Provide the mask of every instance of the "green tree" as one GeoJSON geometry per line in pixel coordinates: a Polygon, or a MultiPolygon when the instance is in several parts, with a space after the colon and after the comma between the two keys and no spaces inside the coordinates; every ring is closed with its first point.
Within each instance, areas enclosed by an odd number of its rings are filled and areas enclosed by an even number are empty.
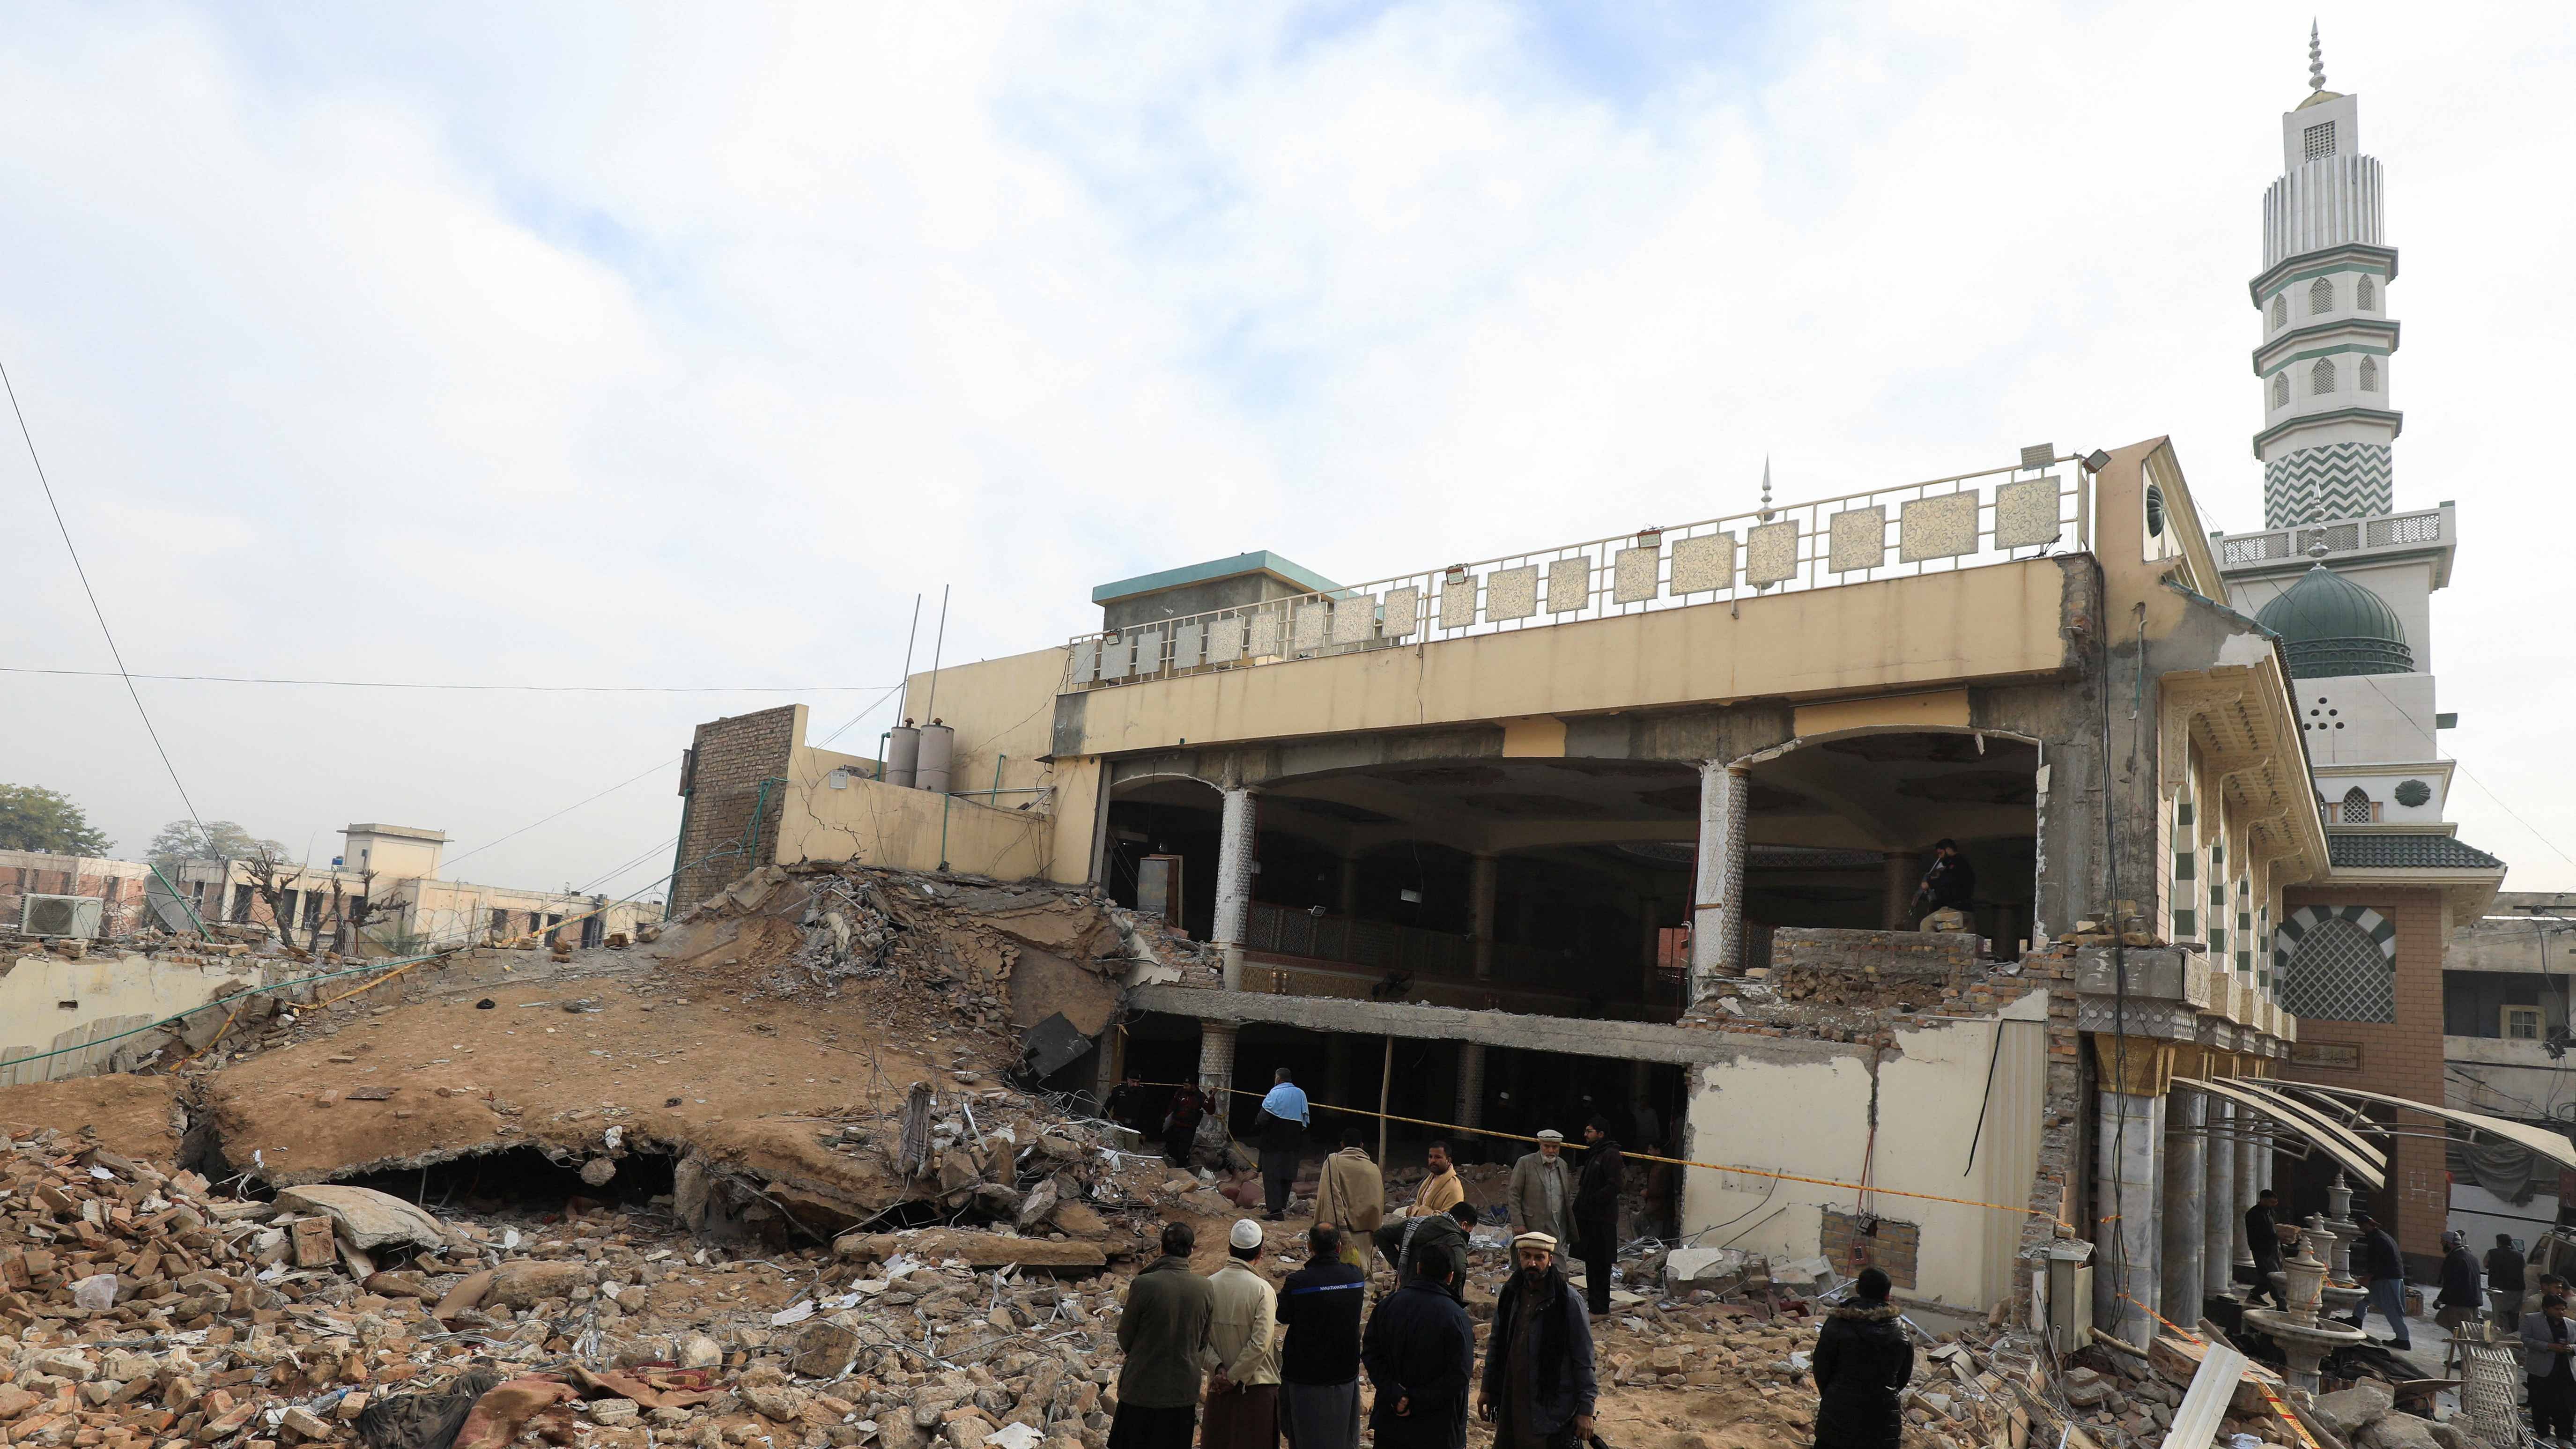
{"type": "Polygon", "coordinates": [[[43,787],[0,784],[0,849],[34,851],[104,857],[112,847],[112,842],[88,820],[82,808],[61,793],[43,787]]]}
{"type": "Polygon", "coordinates": [[[239,824],[225,819],[200,824],[193,820],[175,820],[164,826],[147,847],[146,855],[155,860],[184,859],[246,859],[265,853],[276,860],[288,859],[290,851],[279,842],[253,837],[239,824]]]}

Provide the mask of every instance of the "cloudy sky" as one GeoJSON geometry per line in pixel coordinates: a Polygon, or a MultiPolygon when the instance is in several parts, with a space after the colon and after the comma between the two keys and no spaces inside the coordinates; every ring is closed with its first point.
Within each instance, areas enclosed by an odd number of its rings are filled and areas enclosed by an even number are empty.
{"type": "MultiPolygon", "coordinates": [[[[785,694],[445,693],[165,682],[140,685],[196,808],[327,858],[352,819],[443,827],[466,880],[637,888],[668,869],[677,754],[695,720],[803,698],[826,734],[898,679],[913,594],[954,585],[950,658],[1020,653],[1087,627],[1095,582],[1257,547],[1352,580],[1747,507],[1767,453],[1788,499],[1995,466],[2028,441],[2084,449],[2170,433],[2215,527],[2259,526],[2253,309],[2260,195],[2279,167],[2278,114],[2304,95],[2307,9],[2162,1],[2055,10],[2006,4],[1093,6],[25,6],[0,40],[0,350],[100,599],[135,671],[475,683],[789,687],[785,694]]],[[[2363,146],[2386,163],[2399,281],[2400,504],[2459,500],[2464,541],[2436,641],[2464,837],[2509,857],[2517,887],[2576,889],[2576,784],[2564,766],[2571,658],[2562,361],[2576,312],[2560,266],[2576,208],[2562,179],[2576,38],[2561,9],[2337,4],[2323,14],[2330,85],[2362,95],[2363,146]]],[[[0,778],[68,791],[130,852],[184,809],[115,679],[0,674],[0,778]]],[[[0,455],[0,665],[96,670],[111,663],[22,451],[0,455]]]]}

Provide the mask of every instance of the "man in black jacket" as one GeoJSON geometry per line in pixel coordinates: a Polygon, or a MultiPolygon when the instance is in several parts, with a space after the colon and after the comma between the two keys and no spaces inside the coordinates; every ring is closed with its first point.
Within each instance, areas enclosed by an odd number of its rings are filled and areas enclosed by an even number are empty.
{"type": "Polygon", "coordinates": [[[1945,909],[1967,913],[1972,909],[1976,880],[1973,866],[1952,839],[1945,838],[1935,843],[1933,861],[1927,870],[1910,905],[1909,914],[1919,922],[1934,913],[1945,909]]]}
{"type": "Polygon", "coordinates": [[[1912,1375],[1913,1348],[1888,1298],[1892,1283],[1883,1271],[1873,1267],[1860,1271],[1851,1300],[1830,1310],[1811,1356],[1812,1371],[1819,1395],[1814,1441],[1818,1449],[1898,1449],[1904,1427],[1898,1396],[1912,1375]]]}
{"type": "Polygon", "coordinates": [[[1463,1307],[1450,1295],[1448,1262],[1436,1254],[1413,1257],[1411,1270],[1397,1290],[1380,1303],[1368,1321],[1363,1343],[1363,1363],[1375,1392],[1369,1421],[1376,1449],[1464,1449],[1467,1436],[1468,1385],[1473,1374],[1474,1329],[1463,1307]]]}
{"type": "Polygon", "coordinates": [[[1608,1315],[1611,1275],[1619,1240],[1619,1201],[1625,1162],[1604,1118],[1595,1117],[1583,1128],[1587,1149],[1579,1175],[1572,1215],[1586,1274],[1586,1295],[1590,1313],[1597,1318],[1608,1315]]]}
{"type": "Polygon", "coordinates": [[[1358,1383],[1362,1315],[1366,1296],[1366,1273],[1341,1258],[1341,1232],[1332,1224],[1317,1224],[1308,1233],[1310,1261],[1286,1280],[1278,1295],[1277,1318],[1285,1333],[1281,1361],[1281,1422],[1290,1449],[1357,1449],[1360,1427],[1358,1383]]]}
{"type": "Polygon", "coordinates": [[[1453,1299],[1462,1303],[1469,1262],[1469,1239],[1467,1230],[1475,1225],[1479,1216],[1472,1205],[1462,1201],[1443,1213],[1390,1219],[1380,1225],[1372,1235],[1375,1246],[1394,1270],[1400,1285],[1410,1277],[1409,1262],[1428,1255],[1439,1258],[1445,1266],[1435,1277],[1445,1285],[1453,1299]]]}
{"type": "Polygon", "coordinates": [[[1532,1232],[1514,1238],[1515,1271],[1498,1296],[1477,1405],[1479,1416],[1495,1425],[1494,1449],[1578,1449],[1592,1437],[1596,1389],[1589,1318],[1555,1261],[1555,1242],[1548,1234],[1532,1232]]]}
{"type": "Polygon", "coordinates": [[[2496,1247],[2487,1252],[2484,1263],[2491,1310],[2499,1326],[2518,1331],[2526,1289],[2526,1259],[2516,1248],[2511,1234],[2498,1234],[2496,1247]]]}
{"type": "Polygon", "coordinates": [[[2395,1240],[2367,1211],[2357,1211],[2351,1216],[2362,1232],[2352,1254],[2354,1268],[2369,1294],[2356,1308],[2348,1326],[2364,1329],[2368,1313],[2376,1307],[2388,1321],[2393,1331],[2393,1346],[2399,1351],[2411,1351],[2411,1336],[2404,1309],[2405,1280],[2402,1256],[2395,1240]]]}
{"type": "Polygon", "coordinates": [[[2248,1305],[2259,1299],[2269,1299],[2276,1308],[2285,1307],[2280,1290],[2272,1284],[2271,1274],[2282,1271],[2282,1250],[2277,1227],[2278,1193],[2266,1186],[2258,1192],[2256,1201],[2244,1212],[2248,1249],[2253,1261],[2253,1282],[2246,1296],[2248,1305]]]}

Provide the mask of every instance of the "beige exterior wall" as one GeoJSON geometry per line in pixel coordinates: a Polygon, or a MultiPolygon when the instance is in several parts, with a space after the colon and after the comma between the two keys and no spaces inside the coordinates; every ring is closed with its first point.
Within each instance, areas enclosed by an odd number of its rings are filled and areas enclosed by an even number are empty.
{"type": "Polygon", "coordinates": [[[0,961],[0,1086],[90,1074],[104,1069],[120,1043],[100,1040],[201,1006],[217,997],[258,986],[263,980],[259,967],[230,959],[203,961],[92,954],[76,960],[35,952],[0,961]],[[10,1062],[74,1045],[86,1048],[14,1066],[10,1062]]]}
{"type": "Polygon", "coordinates": [[[1088,860],[1077,850],[1069,878],[1056,872],[1056,818],[1037,805],[1025,810],[855,777],[838,790],[788,791],[781,814],[777,858],[782,862],[850,860],[908,870],[935,870],[944,859],[952,872],[1007,878],[1083,879],[1088,860]]]}
{"type": "Polygon", "coordinates": [[[1084,695],[1081,749],[1101,753],[1575,714],[1765,697],[1804,697],[1950,686],[1966,681],[2050,674],[2066,666],[2067,643],[2061,633],[2064,574],[2055,560],[2029,561],[1529,629],[1093,690],[1084,695]]]}
{"type": "MultiPolygon", "coordinates": [[[[1871,1143],[1872,1080],[1866,1056],[1850,1050],[1822,1057],[1750,1049],[1739,1062],[1700,1068],[1688,1111],[1685,1156],[1697,1162],[1746,1165],[1777,1173],[1857,1184],[1866,1162],[1874,1187],[2012,1206],[2026,1202],[2038,1158],[2045,1086],[2047,993],[2032,993],[1987,1020],[1902,1032],[1878,1065],[1876,1137],[1871,1143]],[[1975,1107],[1983,1094],[1988,1107],[1981,1132],[1975,1107]],[[1995,1068],[1991,1094],[1985,1087],[1990,1056],[1995,1068]]],[[[2024,1213],[1881,1194],[1867,1204],[1883,1218],[1920,1226],[1921,1243],[1913,1297],[1979,1310],[2010,1295],[2024,1213]]],[[[1682,1233],[1732,1224],[1702,1240],[1784,1260],[1817,1255],[1825,1208],[1855,1212],[1859,1195],[1847,1188],[1690,1169],[1685,1174],[1682,1233]]]]}

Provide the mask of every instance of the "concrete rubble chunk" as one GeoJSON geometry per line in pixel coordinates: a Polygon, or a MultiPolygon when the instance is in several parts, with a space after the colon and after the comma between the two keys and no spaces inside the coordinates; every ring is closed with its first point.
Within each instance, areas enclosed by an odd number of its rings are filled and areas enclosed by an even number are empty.
{"type": "Polygon", "coordinates": [[[835,1255],[846,1261],[884,1261],[904,1253],[935,1261],[958,1259],[975,1269],[1014,1266],[1077,1270],[1103,1268],[1108,1260],[1103,1249],[1096,1243],[1021,1237],[959,1229],[933,1229],[902,1233],[844,1235],[835,1242],[835,1255]]]}
{"type": "Polygon", "coordinates": [[[444,1225],[425,1209],[389,1194],[366,1188],[333,1184],[318,1184],[280,1189],[276,1201],[284,1210],[322,1215],[335,1221],[339,1237],[350,1246],[365,1252],[396,1243],[426,1248],[442,1248],[449,1239],[444,1225]]]}
{"type": "Polygon", "coordinates": [[[2353,1439],[2358,1449],[2438,1449],[2438,1442],[2428,1421],[2403,1413],[2392,1412],[2364,1426],[2353,1439]]]}
{"type": "Polygon", "coordinates": [[[2361,1380],[2351,1388],[2317,1396],[2314,1405],[2314,1412],[2329,1428],[2349,1440],[2366,1425],[2392,1412],[2394,1405],[2394,1393],[2385,1385],[2372,1380],[2361,1380]]]}

